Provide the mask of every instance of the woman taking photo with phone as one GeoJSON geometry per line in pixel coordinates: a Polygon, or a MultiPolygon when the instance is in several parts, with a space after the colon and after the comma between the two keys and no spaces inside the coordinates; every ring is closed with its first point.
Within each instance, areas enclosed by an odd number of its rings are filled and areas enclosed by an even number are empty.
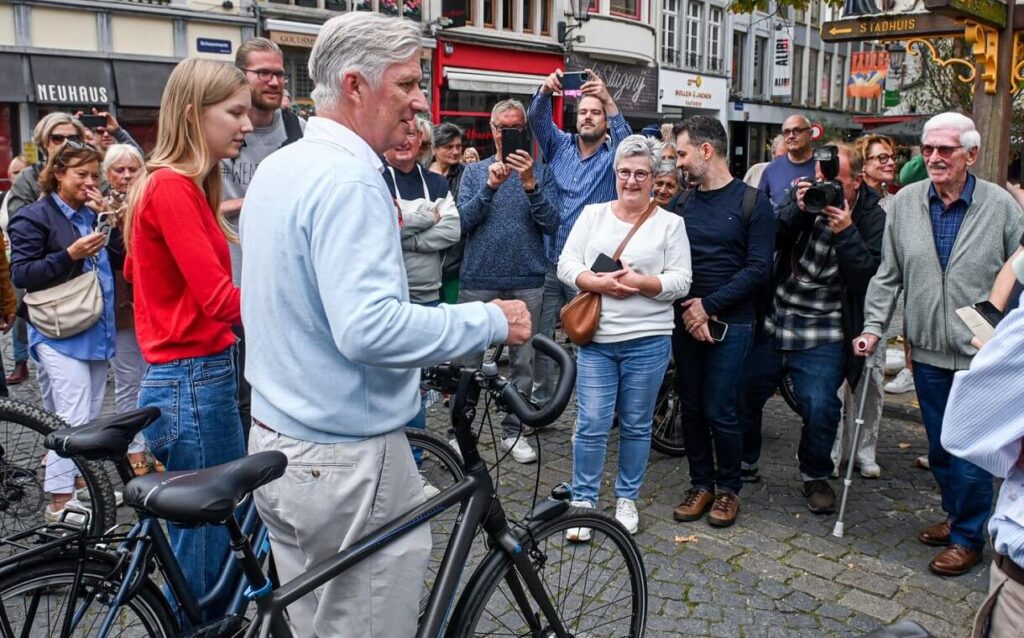
{"type": "MultiPolygon", "coordinates": [[[[600,320],[590,342],[579,347],[577,387],[578,421],[573,448],[573,506],[592,508],[597,505],[609,433],[616,411],[619,424],[619,470],[614,492],[617,498],[616,517],[631,533],[637,533],[639,520],[636,505],[647,467],[655,400],[669,361],[673,328],[672,301],[687,294],[691,282],[689,246],[682,218],[656,206],[651,197],[653,177],[661,155],[661,144],[650,138],[634,134],[620,142],[614,160],[618,200],[585,207],[571,230],[558,263],[558,278],[564,283],[582,291],[601,294],[600,320]]],[[[591,531],[585,528],[569,528],[566,538],[574,543],[590,540],[591,531]]]]}
{"type": "MultiPolygon", "coordinates": [[[[225,63],[192,58],[180,62],[171,74],[161,100],[157,142],[144,173],[132,188],[123,228],[128,252],[124,273],[133,286],[136,331],[142,356],[150,364],[142,383],[139,405],[159,407],[163,415],[143,432],[153,455],[171,471],[205,468],[245,456],[242,426],[236,402],[235,337],[231,326],[240,324],[240,291],[232,283],[228,241],[237,241],[219,210],[221,187],[220,160],[236,157],[252,125],[247,114],[251,106],[250,88],[242,71],[225,63]]],[[[223,526],[184,528],[168,524],[173,550],[197,598],[212,590],[228,553],[228,536],[223,526]]],[[[206,610],[214,618],[224,611],[216,604],[206,610]]]]}
{"type": "MultiPolygon", "coordinates": [[[[104,233],[94,232],[96,214],[90,206],[99,202],[100,156],[95,147],[69,140],[51,153],[39,176],[41,199],[20,209],[9,223],[8,230],[11,240],[11,272],[14,285],[26,289],[25,303],[29,314],[28,340],[30,356],[36,361],[39,385],[44,407],[76,427],[100,416],[106,387],[108,363],[115,353],[114,281],[104,233]],[[92,304],[77,324],[70,326],[72,311],[76,316],[84,309],[61,307],[60,299],[78,300],[70,289],[84,283],[92,304]],[[34,311],[34,307],[39,295],[57,299],[57,315],[34,311]]],[[[83,483],[76,476],[73,462],[49,452],[46,458],[44,490],[52,499],[45,512],[46,522],[56,522],[83,483]]],[[[67,520],[73,523],[82,519],[71,514],[67,520]]],[[[82,504],[75,501],[71,506],[81,508],[82,504]]]]}

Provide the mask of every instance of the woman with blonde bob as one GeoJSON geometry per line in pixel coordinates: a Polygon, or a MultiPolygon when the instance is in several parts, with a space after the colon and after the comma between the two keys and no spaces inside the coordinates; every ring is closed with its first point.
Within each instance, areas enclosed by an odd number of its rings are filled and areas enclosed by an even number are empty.
{"type": "MultiPolygon", "coordinates": [[[[159,407],[163,415],[143,432],[153,455],[171,471],[204,468],[244,457],[243,431],[236,402],[235,337],[231,326],[240,324],[240,291],[232,283],[228,241],[237,241],[219,210],[221,191],[220,160],[236,157],[252,125],[247,114],[251,107],[250,89],[242,71],[226,63],[190,58],[179,63],[170,75],[161,100],[157,142],[142,177],[133,184],[123,228],[128,254],[125,265],[126,278],[133,284],[135,325],[140,350],[149,367],[143,379],[138,405],[159,407]]],[[[167,524],[173,549],[194,594],[200,598],[212,589],[228,555],[228,535],[222,526],[187,528],[167,524]]],[[[208,617],[220,617],[227,599],[204,609],[208,617]]]]}

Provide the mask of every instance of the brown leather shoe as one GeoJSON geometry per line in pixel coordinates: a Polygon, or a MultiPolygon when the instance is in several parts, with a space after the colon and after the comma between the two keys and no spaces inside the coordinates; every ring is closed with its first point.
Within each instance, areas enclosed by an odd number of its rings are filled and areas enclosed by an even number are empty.
{"type": "Polygon", "coordinates": [[[951,526],[949,520],[945,520],[919,532],[917,539],[923,544],[930,546],[947,546],[950,542],[950,536],[951,526]]]}
{"type": "Polygon", "coordinates": [[[930,570],[938,574],[948,576],[957,576],[965,574],[975,565],[982,561],[982,549],[972,549],[962,545],[952,544],[940,552],[929,564],[930,570]]]}
{"type": "Polygon", "coordinates": [[[17,385],[27,380],[29,375],[28,367],[26,361],[15,362],[14,370],[6,377],[6,383],[9,385],[17,385]]]}
{"type": "Polygon", "coordinates": [[[708,523],[713,526],[718,527],[728,527],[734,524],[738,515],[739,505],[738,495],[728,490],[719,490],[716,495],[712,506],[708,515],[708,523]]]}
{"type": "Polygon", "coordinates": [[[685,493],[684,500],[674,509],[673,514],[674,520],[682,522],[688,522],[700,519],[712,506],[715,500],[715,496],[710,490],[703,488],[691,488],[685,493]]]}

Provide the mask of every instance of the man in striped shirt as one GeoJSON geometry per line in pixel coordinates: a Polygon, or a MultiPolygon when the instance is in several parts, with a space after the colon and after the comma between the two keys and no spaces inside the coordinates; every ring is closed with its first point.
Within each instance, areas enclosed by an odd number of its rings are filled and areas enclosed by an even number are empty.
{"type": "MultiPolygon", "coordinates": [[[[585,205],[616,200],[615,179],[612,169],[614,154],[619,142],[633,132],[618,109],[603,80],[589,68],[587,79],[581,87],[577,110],[577,134],[566,133],[557,128],[552,119],[552,95],[562,90],[562,70],[556,70],[549,76],[532,100],[528,110],[528,121],[541,150],[547,168],[546,197],[559,215],[558,226],[553,236],[547,237],[546,254],[549,264],[545,280],[543,304],[538,332],[552,334],[562,306],[575,295],[576,291],[560,283],[556,274],[557,261],[571,229],[585,205]]],[[[550,397],[555,382],[552,361],[547,357],[537,356],[534,365],[533,400],[543,403],[550,397]]]]}

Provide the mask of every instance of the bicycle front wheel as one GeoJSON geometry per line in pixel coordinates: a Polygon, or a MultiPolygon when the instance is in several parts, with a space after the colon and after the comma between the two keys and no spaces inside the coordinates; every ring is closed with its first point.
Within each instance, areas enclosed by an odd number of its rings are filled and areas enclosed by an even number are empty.
{"type": "MultiPolygon", "coordinates": [[[[561,517],[540,526],[523,544],[568,634],[577,637],[609,636],[639,638],[645,633],[648,593],[645,569],[639,549],[627,531],[613,519],[588,509],[572,509],[561,517]],[[585,542],[568,542],[565,533],[571,528],[591,529],[590,539],[585,542]]],[[[553,636],[546,618],[531,597],[529,609],[523,609],[514,596],[509,582],[517,582],[525,591],[525,585],[508,556],[495,550],[475,573],[459,603],[448,631],[449,638],[464,638],[482,636],[553,636]]]]}
{"type": "MultiPolygon", "coordinates": [[[[86,562],[79,587],[73,587],[78,566],[76,558],[36,562],[0,579],[0,635],[35,637],[61,636],[65,621],[77,618],[67,635],[84,638],[98,636],[111,602],[121,583],[119,572],[111,575],[112,564],[96,560],[86,562]]],[[[179,635],[180,631],[164,597],[154,583],[148,579],[118,612],[107,636],[171,638],[179,635]]]]}

